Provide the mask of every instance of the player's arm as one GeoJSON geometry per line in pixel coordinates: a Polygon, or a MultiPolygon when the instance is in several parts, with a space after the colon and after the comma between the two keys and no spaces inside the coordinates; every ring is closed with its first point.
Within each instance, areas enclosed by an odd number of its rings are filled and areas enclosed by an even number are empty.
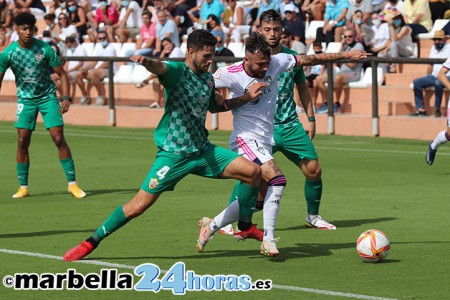
{"type": "Polygon", "coordinates": [[[60,100],[60,111],[62,114],[66,113],[69,109],[71,102],[71,100],[69,94],[69,82],[67,74],[60,64],[59,66],[53,68],[56,74],[60,77],[61,83],[62,95],[63,95],[60,100]]]}
{"type": "Polygon", "coordinates": [[[4,74],[6,73],[0,72],[0,91],[1,91],[3,79],[4,79],[4,74]]]}
{"type": "Polygon", "coordinates": [[[373,54],[368,53],[362,50],[351,50],[351,51],[336,53],[326,53],[307,55],[295,55],[297,62],[297,66],[308,66],[313,65],[324,64],[328,62],[333,62],[338,60],[345,59],[359,60],[364,59],[373,54]]]}
{"type": "Polygon", "coordinates": [[[307,127],[305,124],[304,128],[311,140],[315,137],[316,129],[316,125],[314,113],[313,104],[312,98],[305,80],[302,82],[296,82],[296,84],[300,100],[307,116],[308,118],[308,123],[307,127]]]}
{"type": "Polygon", "coordinates": [[[155,60],[148,58],[144,56],[138,56],[134,55],[130,57],[131,61],[142,65],[150,72],[159,76],[161,76],[165,75],[167,71],[167,67],[166,64],[159,60],[155,60]]]}
{"type": "Polygon", "coordinates": [[[440,70],[437,76],[438,80],[440,81],[445,88],[450,89],[450,81],[447,76],[449,69],[444,66],[440,69],[440,70]]]}
{"type": "Polygon", "coordinates": [[[213,113],[218,112],[222,112],[232,110],[240,107],[256,99],[262,93],[261,89],[269,85],[265,82],[256,82],[250,86],[245,94],[241,96],[229,99],[225,99],[216,93],[216,103],[218,106],[213,109],[208,110],[213,113]]]}

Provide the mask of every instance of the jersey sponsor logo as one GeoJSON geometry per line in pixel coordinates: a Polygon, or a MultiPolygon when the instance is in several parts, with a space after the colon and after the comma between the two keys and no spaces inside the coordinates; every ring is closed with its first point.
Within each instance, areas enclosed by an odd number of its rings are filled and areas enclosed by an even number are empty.
{"type": "Polygon", "coordinates": [[[38,53],[34,55],[36,56],[35,57],[38,62],[40,62],[42,60],[43,56],[42,54],[38,53]]]}
{"type": "Polygon", "coordinates": [[[158,179],[154,178],[151,178],[149,182],[149,188],[152,189],[156,188],[159,184],[159,183],[158,179]]]}

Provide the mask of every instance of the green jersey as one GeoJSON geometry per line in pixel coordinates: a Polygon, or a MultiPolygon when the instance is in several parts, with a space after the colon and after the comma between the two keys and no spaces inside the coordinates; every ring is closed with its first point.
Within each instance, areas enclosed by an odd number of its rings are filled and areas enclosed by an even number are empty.
{"type": "Polygon", "coordinates": [[[183,62],[167,61],[167,73],[163,76],[159,76],[159,80],[165,89],[165,96],[166,102],[164,114],[155,131],[155,141],[158,147],[166,151],[183,156],[188,157],[196,155],[202,152],[209,145],[208,136],[208,132],[205,126],[206,116],[209,108],[215,106],[215,90],[214,81],[211,73],[206,73],[198,74],[194,72],[183,62]]]}
{"type": "Polygon", "coordinates": [[[56,88],[50,76],[50,69],[60,65],[60,61],[55,52],[47,43],[37,39],[33,39],[33,45],[29,48],[25,49],[19,46],[17,41],[8,46],[0,55],[0,72],[3,73],[10,67],[16,78],[17,94],[19,100],[40,100],[55,96],[56,88]]]}
{"type": "MultiPolygon", "coordinates": [[[[305,82],[306,78],[305,74],[303,70],[302,66],[297,66],[289,71],[281,73],[278,77],[279,84],[278,91],[278,95],[277,99],[275,116],[274,121],[274,126],[287,126],[298,122],[298,115],[296,112],[296,105],[294,99],[294,93],[295,83],[300,83],[305,82]]],[[[296,52],[286,47],[282,46],[281,53],[296,54],[296,52]]]]}

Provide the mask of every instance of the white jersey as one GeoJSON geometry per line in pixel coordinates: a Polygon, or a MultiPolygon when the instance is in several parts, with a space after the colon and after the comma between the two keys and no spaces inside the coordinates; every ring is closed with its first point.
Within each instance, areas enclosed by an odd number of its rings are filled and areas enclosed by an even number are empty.
{"type": "Polygon", "coordinates": [[[232,65],[218,69],[214,75],[216,88],[227,87],[232,98],[239,97],[245,94],[249,86],[256,82],[265,82],[269,85],[262,90],[262,94],[257,99],[238,108],[232,110],[233,118],[233,130],[229,142],[230,147],[240,137],[246,139],[253,139],[269,145],[273,143],[273,126],[278,87],[278,75],[283,72],[287,71],[296,66],[297,62],[295,56],[291,54],[280,53],[272,57],[268,70],[265,77],[261,79],[249,76],[244,67],[244,62],[239,62],[232,65]]]}

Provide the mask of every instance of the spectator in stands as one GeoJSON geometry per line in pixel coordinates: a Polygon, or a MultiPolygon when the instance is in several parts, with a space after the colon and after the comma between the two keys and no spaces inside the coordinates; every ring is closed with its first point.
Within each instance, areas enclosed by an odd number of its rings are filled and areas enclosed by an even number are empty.
{"type": "MultiPolygon", "coordinates": [[[[395,58],[398,57],[411,57],[413,54],[414,47],[411,34],[412,30],[404,21],[401,13],[394,8],[390,10],[389,9],[387,14],[384,15],[384,20],[388,23],[389,27],[390,35],[390,44],[389,49],[386,56],[395,58]]],[[[391,64],[388,71],[392,73],[396,73],[396,64],[391,64]]]]}
{"type": "Polygon", "coordinates": [[[159,57],[162,58],[184,58],[185,56],[184,52],[179,48],[181,47],[176,46],[170,38],[166,37],[161,40],[161,45],[160,47],[162,50],[159,57]]]}
{"type": "Polygon", "coordinates": [[[43,30],[46,30],[50,32],[52,38],[57,36],[57,27],[55,22],[56,16],[55,14],[51,13],[44,15],[44,17],[43,18],[46,25],[45,29],[43,30]]]}
{"type": "Polygon", "coordinates": [[[256,16],[256,18],[253,24],[252,25],[252,31],[256,31],[258,30],[260,19],[259,21],[260,16],[264,11],[272,9],[279,11],[279,8],[281,4],[282,0],[261,0],[260,4],[259,4],[256,16]]]}
{"type": "MultiPolygon", "coordinates": [[[[313,104],[314,112],[315,110],[316,104],[318,96],[318,86],[316,78],[321,75],[325,74],[326,69],[326,65],[315,65],[313,66],[309,66],[305,68],[306,79],[306,83],[309,89],[311,96],[312,96],[313,104]]],[[[315,54],[319,54],[323,53],[322,45],[320,41],[315,40],[312,42],[312,46],[315,54]]]]}
{"type": "MultiPolygon", "coordinates": [[[[81,91],[82,95],[80,102],[82,104],[90,104],[90,85],[87,90],[83,79],[87,79],[96,89],[98,93],[95,103],[97,105],[101,105],[105,104],[106,99],[105,94],[105,89],[102,81],[108,74],[108,61],[92,61],[85,66],[81,68],[79,72],[76,75],[78,85],[81,91]]],[[[117,56],[116,50],[112,44],[108,40],[108,34],[104,31],[98,31],[98,42],[101,46],[95,48],[93,56],[112,57],[117,56]]]]}
{"type": "Polygon", "coordinates": [[[100,6],[96,10],[95,16],[92,28],[88,29],[88,34],[91,42],[97,42],[97,37],[99,29],[103,31],[107,30],[107,27],[116,24],[119,20],[119,14],[117,10],[114,6],[108,4],[108,0],[100,0],[98,5],[100,6]]]}
{"type": "MultiPolygon", "coordinates": [[[[188,11],[186,8],[187,6],[187,2],[179,6],[174,3],[174,0],[164,0],[163,5],[168,13],[169,13],[173,20],[176,24],[178,29],[178,32],[180,37],[187,34],[188,30],[193,27],[193,22],[189,16],[188,11]]],[[[179,2],[181,1],[177,1],[177,3],[179,2]]],[[[196,1],[193,2],[196,3],[196,1]]]]}
{"type": "Polygon", "coordinates": [[[448,5],[447,5],[445,0],[428,0],[431,14],[432,23],[433,23],[438,19],[443,19],[445,11],[448,9],[448,5]]]}
{"type": "MultiPolygon", "coordinates": [[[[156,35],[156,24],[151,21],[152,17],[152,13],[145,9],[142,13],[142,24],[140,28],[140,37],[136,43],[136,50],[135,55],[151,56],[155,47],[156,35]]],[[[126,56],[131,56],[131,52],[130,54],[126,54],[126,56]]]]}
{"type": "Polygon", "coordinates": [[[161,41],[166,37],[171,39],[174,44],[178,47],[180,46],[178,30],[175,22],[167,17],[167,12],[164,10],[157,12],[158,18],[158,22],[156,26],[156,47],[154,53],[153,51],[153,56],[159,56],[162,50],[161,47],[161,41]]]}
{"type": "Polygon", "coordinates": [[[327,1],[325,0],[305,0],[302,5],[301,8],[302,11],[305,16],[304,21],[308,22],[312,20],[323,20],[324,18],[324,14],[327,1]]]}
{"type": "MultiPolygon", "coordinates": [[[[81,68],[87,64],[87,62],[79,61],[66,61],[63,67],[68,77],[70,83],[74,83],[71,86],[70,96],[73,100],[75,96],[76,80],[76,75],[81,68]]],[[[82,45],[78,43],[78,40],[71,36],[66,38],[65,44],[68,50],[66,53],[66,57],[84,57],[88,55],[85,49],[82,45]]]]}
{"type": "Polygon", "coordinates": [[[68,0],[67,3],[67,8],[69,20],[70,24],[74,25],[76,28],[78,33],[79,43],[83,43],[83,36],[87,35],[87,18],[85,9],[77,4],[77,1],[73,0],[68,0]]]}
{"type": "Polygon", "coordinates": [[[227,34],[230,38],[231,41],[238,42],[242,42],[242,36],[249,33],[251,28],[250,24],[251,20],[251,16],[245,7],[240,3],[236,0],[226,0],[227,5],[231,12],[231,17],[228,24],[225,24],[228,28],[227,34]]]}
{"type": "MultiPolygon", "coordinates": [[[[416,116],[426,116],[427,113],[424,107],[423,93],[423,89],[427,87],[434,87],[435,91],[435,117],[439,117],[442,115],[440,109],[443,92],[443,84],[438,80],[437,76],[443,64],[437,64],[429,65],[427,69],[427,75],[423,77],[418,78],[413,81],[414,93],[414,100],[416,108],[416,112],[411,115],[416,116]]],[[[434,44],[431,49],[429,58],[450,58],[450,47],[447,42],[447,37],[443,31],[440,30],[435,32],[433,38],[434,44]]]]}
{"type": "Polygon", "coordinates": [[[140,21],[141,15],[141,9],[139,5],[136,1],[123,0],[119,2],[120,4],[120,10],[119,21],[115,24],[108,27],[107,30],[108,35],[111,42],[118,42],[123,43],[127,42],[128,38],[135,40],[139,32],[140,21]],[[116,40],[116,36],[118,37],[116,40]]]}
{"type": "Polygon", "coordinates": [[[220,22],[218,17],[216,15],[212,14],[210,14],[207,19],[206,24],[206,29],[214,34],[213,32],[223,32],[223,30],[220,22]]]}
{"type": "Polygon", "coordinates": [[[373,0],[357,0],[353,1],[349,1],[349,8],[347,12],[346,18],[347,26],[349,25],[347,24],[354,22],[353,18],[358,10],[362,12],[362,16],[361,21],[359,25],[367,23],[370,19],[373,10],[372,1],[373,0]]]}
{"type": "Polygon", "coordinates": [[[342,38],[341,37],[344,30],[344,26],[346,21],[346,16],[349,6],[349,0],[330,0],[326,5],[324,18],[325,20],[324,27],[318,27],[316,36],[319,41],[328,43],[333,42],[340,42],[342,38]]]}
{"type": "MultiPolygon", "coordinates": [[[[221,1],[219,0],[205,0],[205,1],[202,6],[200,12],[200,19],[198,23],[204,24],[207,23],[207,22],[209,15],[213,14],[219,19],[219,23],[223,22],[222,21],[221,16],[224,11],[224,7],[221,1]]],[[[191,17],[192,19],[192,14],[191,17]]]]}
{"type": "Polygon", "coordinates": [[[231,57],[235,57],[234,53],[232,51],[225,47],[225,36],[223,32],[217,32],[212,34],[216,37],[217,43],[216,41],[215,54],[213,55],[220,57],[220,56],[231,57]]]}
{"type": "Polygon", "coordinates": [[[364,30],[365,23],[363,21],[364,15],[362,11],[360,10],[356,10],[352,17],[348,18],[346,22],[346,26],[348,29],[352,29],[354,30],[356,35],[355,37],[355,41],[360,43],[364,46],[366,46],[366,34],[364,30]]]}
{"type": "Polygon", "coordinates": [[[15,9],[14,10],[14,15],[16,15],[22,12],[27,12],[32,14],[36,17],[40,17],[42,18],[46,13],[46,8],[42,2],[41,0],[14,0],[15,9]]]}
{"type": "Polygon", "coordinates": [[[404,6],[403,0],[388,0],[387,2],[386,0],[383,10],[387,10],[395,8],[403,14],[403,4],[404,6]]]}
{"type": "Polygon", "coordinates": [[[299,54],[305,54],[306,52],[306,45],[301,42],[297,40],[293,39],[292,35],[289,30],[284,30],[281,35],[280,43],[284,46],[290,49],[295,51],[299,54]]]}
{"type": "Polygon", "coordinates": [[[0,0],[0,21],[1,27],[7,29],[9,32],[12,28],[13,22],[13,11],[11,8],[11,3],[6,0],[0,0]]]}
{"type": "Polygon", "coordinates": [[[282,21],[282,26],[284,31],[287,31],[286,30],[290,32],[293,39],[300,42],[305,43],[305,28],[303,23],[301,19],[297,17],[297,13],[295,12],[296,8],[295,4],[290,3],[290,4],[285,5],[285,17],[282,21]]]}
{"type": "MultiPolygon", "coordinates": [[[[427,0],[404,0],[403,15],[405,21],[412,29],[412,35],[414,39],[418,34],[422,33],[426,33],[430,31],[432,27],[432,24],[430,8],[427,0]]],[[[416,42],[419,41],[417,38],[416,42]]]]}
{"type": "Polygon", "coordinates": [[[7,32],[5,28],[0,26],[0,52],[1,52],[9,45],[10,41],[10,36],[7,32]]]}
{"type": "Polygon", "coordinates": [[[62,55],[65,56],[66,50],[66,48],[65,41],[68,36],[72,36],[77,39],[78,39],[78,33],[76,28],[75,25],[70,24],[69,21],[68,16],[64,13],[62,13],[58,15],[58,22],[56,26],[56,31],[57,35],[52,38],[57,42],[59,48],[60,48],[62,55]]]}
{"type": "Polygon", "coordinates": [[[279,11],[282,17],[285,18],[285,8],[287,5],[291,5],[294,7],[290,7],[291,11],[293,8],[293,11],[295,14],[299,14],[299,15],[298,18],[302,20],[303,23],[303,17],[301,13],[300,15],[300,10],[297,6],[293,0],[282,0],[280,4],[279,11]]]}
{"type": "MultiPolygon", "coordinates": [[[[350,82],[354,82],[360,80],[363,63],[356,63],[350,62],[348,63],[342,63],[339,68],[339,71],[336,76],[334,82],[335,102],[333,106],[333,111],[335,112],[339,111],[341,105],[339,101],[343,90],[344,86],[350,82]]],[[[344,40],[342,52],[347,52],[353,50],[364,50],[363,44],[355,42],[355,31],[348,29],[344,31],[344,40]]],[[[322,96],[324,103],[317,113],[327,113],[328,110],[326,102],[327,96],[327,88],[325,84],[327,81],[328,75],[321,75],[316,78],[319,90],[322,96]]]]}
{"type": "Polygon", "coordinates": [[[52,3],[49,7],[48,13],[55,14],[55,16],[57,16],[61,13],[67,13],[67,7],[66,0],[61,0],[57,1],[52,1],[52,3]]]}
{"type": "MultiPolygon", "coordinates": [[[[372,0],[372,6],[373,12],[380,13],[382,10],[385,4],[386,0],[372,0]]],[[[402,0],[398,0],[400,1],[402,0]]]]}

